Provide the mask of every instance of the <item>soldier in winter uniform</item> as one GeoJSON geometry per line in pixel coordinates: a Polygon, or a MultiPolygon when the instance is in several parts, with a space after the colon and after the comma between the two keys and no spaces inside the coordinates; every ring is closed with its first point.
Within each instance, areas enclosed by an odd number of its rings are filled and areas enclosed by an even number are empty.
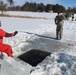
{"type": "Polygon", "coordinates": [[[63,30],[64,19],[64,15],[63,17],[62,13],[58,13],[58,14],[55,18],[55,24],[57,25],[56,32],[56,39],[61,39],[62,38],[63,30]]]}
{"type": "MultiPolygon", "coordinates": [[[[9,33],[0,28],[0,48],[0,52],[4,52],[9,56],[13,56],[12,53],[12,47],[10,45],[6,44],[3,43],[3,37],[10,37],[14,36],[19,32],[17,31],[13,32],[15,33],[9,33]]],[[[1,28],[1,20],[0,22],[0,26],[1,28]]]]}

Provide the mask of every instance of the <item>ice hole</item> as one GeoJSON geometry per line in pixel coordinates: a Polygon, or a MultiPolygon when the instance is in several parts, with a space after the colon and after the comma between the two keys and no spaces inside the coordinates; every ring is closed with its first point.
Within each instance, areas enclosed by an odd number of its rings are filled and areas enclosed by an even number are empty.
{"type": "Polygon", "coordinates": [[[28,63],[33,66],[37,66],[37,64],[43,61],[46,57],[47,56],[51,54],[51,53],[46,51],[35,49],[31,49],[31,50],[17,57],[23,61],[28,63]]]}

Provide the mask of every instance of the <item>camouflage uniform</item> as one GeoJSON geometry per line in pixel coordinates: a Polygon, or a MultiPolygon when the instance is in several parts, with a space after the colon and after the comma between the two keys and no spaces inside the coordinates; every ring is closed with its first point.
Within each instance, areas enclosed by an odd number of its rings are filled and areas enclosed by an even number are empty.
{"type": "Polygon", "coordinates": [[[59,39],[60,38],[61,39],[62,38],[63,30],[64,18],[64,16],[62,15],[57,15],[55,18],[55,23],[57,26],[56,31],[56,35],[57,37],[55,38],[59,39]]]}

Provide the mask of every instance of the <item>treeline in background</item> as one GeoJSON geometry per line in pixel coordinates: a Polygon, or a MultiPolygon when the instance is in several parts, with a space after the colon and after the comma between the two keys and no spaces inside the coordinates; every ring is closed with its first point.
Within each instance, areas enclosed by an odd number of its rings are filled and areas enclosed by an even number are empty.
{"type": "Polygon", "coordinates": [[[0,10],[2,13],[2,15],[4,11],[25,11],[38,12],[56,12],[54,13],[59,12],[66,13],[68,17],[72,12],[73,14],[76,13],[76,7],[68,7],[67,9],[63,6],[58,4],[52,5],[54,4],[49,4],[45,5],[42,3],[30,2],[26,2],[26,0],[22,6],[17,6],[13,5],[16,3],[12,0],[7,0],[8,4],[4,4],[3,0],[0,0],[0,10]]]}

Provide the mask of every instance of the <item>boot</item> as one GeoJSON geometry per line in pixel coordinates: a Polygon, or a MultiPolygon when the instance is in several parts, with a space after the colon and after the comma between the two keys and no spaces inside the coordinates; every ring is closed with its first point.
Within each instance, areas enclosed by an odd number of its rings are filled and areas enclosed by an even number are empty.
{"type": "Polygon", "coordinates": [[[4,57],[3,53],[1,51],[0,53],[0,59],[3,59],[4,57]]]}
{"type": "Polygon", "coordinates": [[[55,38],[58,39],[58,36],[55,38]]]}
{"type": "Polygon", "coordinates": [[[60,36],[60,39],[62,39],[62,36],[60,36]]]}

